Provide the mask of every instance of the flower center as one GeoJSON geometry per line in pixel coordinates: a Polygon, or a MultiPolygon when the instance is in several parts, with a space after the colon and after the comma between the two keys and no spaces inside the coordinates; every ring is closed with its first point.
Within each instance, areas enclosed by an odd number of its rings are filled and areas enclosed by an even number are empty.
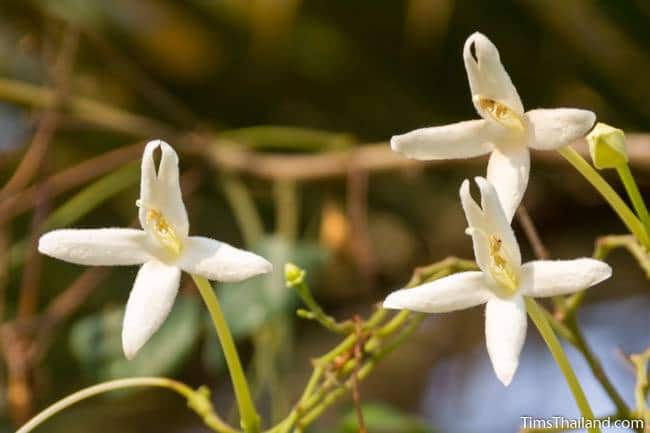
{"type": "Polygon", "coordinates": [[[507,106],[495,100],[479,96],[478,97],[478,104],[482,111],[486,112],[492,119],[509,128],[520,130],[524,130],[524,125],[520,116],[507,106]]]}
{"type": "Polygon", "coordinates": [[[518,276],[514,269],[504,255],[504,251],[502,247],[502,240],[493,234],[488,237],[490,261],[489,268],[490,273],[496,282],[500,284],[502,288],[506,289],[509,295],[512,295],[516,293],[519,285],[518,276]]]}
{"type": "Polygon", "coordinates": [[[164,248],[175,256],[179,255],[182,249],[182,242],[175,232],[172,227],[162,213],[158,210],[152,207],[145,205],[139,200],[135,203],[138,207],[142,207],[146,210],[145,223],[147,227],[164,248]]]}

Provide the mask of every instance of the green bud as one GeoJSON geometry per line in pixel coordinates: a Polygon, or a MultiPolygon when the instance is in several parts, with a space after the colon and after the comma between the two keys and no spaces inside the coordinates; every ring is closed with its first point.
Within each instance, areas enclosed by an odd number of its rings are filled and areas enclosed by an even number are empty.
{"type": "Polygon", "coordinates": [[[285,277],[286,285],[293,288],[303,283],[306,273],[307,272],[292,263],[285,263],[285,277]]]}
{"type": "Polygon", "coordinates": [[[625,138],[623,131],[603,123],[598,123],[587,136],[591,158],[594,164],[597,169],[616,168],[628,162],[628,156],[626,151],[625,138]]]}

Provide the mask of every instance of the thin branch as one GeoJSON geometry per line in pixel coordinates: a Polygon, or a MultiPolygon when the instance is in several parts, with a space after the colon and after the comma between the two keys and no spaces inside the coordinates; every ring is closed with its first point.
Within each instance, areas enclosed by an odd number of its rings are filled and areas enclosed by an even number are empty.
{"type": "Polygon", "coordinates": [[[517,212],[517,218],[526,236],[534,251],[536,257],[541,260],[546,260],[550,258],[550,254],[540,237],[536,227],[525,206],[521,205],[517,212]]]}
{"type": "Polygon", "coordinates": [[[47,178],[42,182],[11,195],[0,201],[0,225],[5,223],[12,218],[31,209],[37,201],[38,194],[43,185],[47,185],[49,194],[52,198],[68,190],[109,172],[129,162],[137,159],[141,154],[143,146],[141,142],[131,145],[125,146],[84,161],[47,178]]]}
{"type": "MultiPolygon", "coordinates": [[[[388,142],[372,143],[361,143],[349,150],[337,150],[315,154],[272,154],[241,148],[235,139],[218,138],[202,142],[201,151],[218,167],[266,179],[290,179],[298,181],[312,181],[347,176],[351,164],[357,164],[357,169],[372,172],[377,172],[453,164],[462,165],[484,164],[480,158],[449,161],[430,161],[424,162],[407,159],[391,150],[388,142]]],[[[631,165],[644,169],[650,169],[650,134],[628,134],[625,138],[631,165]]],[[[535,158],[546,163],[565,164],[564,158],[554,152],[544,152],[532,152],[535,158]]],[[[583,157],[590,157],[585,140],[578,140],[572,144],[583,157]]]]}
{"type": "MultiPolygon", "coordinates": [[[[70,96],[63,106],[66,112],[72,114],[78,119],[98,127],[138,137],[161,136],[173,136],[177,135],[174,131],[159,121],[139,115],[84,97],[70,96]]],[[[34,85],[21,81],[4,78],[0,78],[0,99],[18,104],[41,108],[46,108],[52,105],[56,92],[51,88],[34,85]]]]}

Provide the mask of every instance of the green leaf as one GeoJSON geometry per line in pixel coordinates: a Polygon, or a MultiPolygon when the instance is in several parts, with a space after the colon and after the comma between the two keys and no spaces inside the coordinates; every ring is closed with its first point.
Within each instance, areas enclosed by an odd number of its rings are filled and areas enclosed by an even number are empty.
{"type": "MultiPolygon", "coordinates": [[[[382,404],[362,404],[362,410],[365,424],[368,431],[374,433],[433,433],[433,428],[429,426],[422,420],[416,417],[406,414],[391,406],[382,404]]],[[[356,410],[352,409],[341,419],[338,430],[342,433],[357,433],[359,430],[356,410]]]]}
{"type": "Polygon", "coordinates": [[[85,317],[73,325],[70,337],[72,351],[79,361],[84,373],[96,380],[106,380],[134,376],[154,376],[169,375],[180,367],[191,351],[201,332],[201,304],[198,298],[179,296],[169,316],[158,332],[149,340],[132,361],[128,361],[123,354],[121,340],[122,321],[124,312],[124,308],[113,308],[85,317]]]}

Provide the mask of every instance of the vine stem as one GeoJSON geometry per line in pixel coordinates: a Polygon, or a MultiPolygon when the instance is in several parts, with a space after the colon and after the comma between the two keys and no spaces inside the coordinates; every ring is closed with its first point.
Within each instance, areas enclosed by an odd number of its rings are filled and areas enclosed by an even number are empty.
{"type": "Polygon", "coordinates": [[[240,415],[241,426],[245,433],[260,433],[260,418],[256,410],[234,341],[224,316],[219,302],[209,281],[202,277],[192,274],[193,279],[209,311],[214,326],[221,344],[224,355],[231,377],[240,415]]]}
{"type": "Polygon", "coordinates": [[[617,172],[625,188],[637,214],[645,227],[646,231],[650,230],[650,215],[646,206],[645,202],[642,197],[637,184],[631,172],[629,165],[626,163],[617,167],[617,172]]]}
{"type": "Polygon", "coordinates": [[[162,387],[176,392],[189,400],[194,396],[194,390],[182,383],[171,379],[156,377],[140,377],[115,380],[102,383],[86,388],[76,392],[53,404],[38,414],[21,427],[16,433],[28,433],[54,415],[68,407],[90,397],[106,392],[118,389],[133,387],[162,387]]]}
{"type": "MultiPolygon", "coordinates": [[[[585,420],[595,420],[594,416],[585,395],[560,343],[551,326],[545,316],[542,309],[533,298],[526,298],[526,309],[531,319],[536,326],[548,347],[558,366],[564,375],[578,407],[582,415],[585,420]]],[[[598,427],[593,426],[587,429],[589,433],[602,433],[598,427]]]]}
{"type": "Polygon", "coordinates": [[[650,239],[645,227],[627,205],[616,192],[590,164],[577,152],[569,146],[565,146],[557,151],[586,178],[603,197],[618,215],[630,232],[634,234],[644,246],[650,247],[650,239]]]}

